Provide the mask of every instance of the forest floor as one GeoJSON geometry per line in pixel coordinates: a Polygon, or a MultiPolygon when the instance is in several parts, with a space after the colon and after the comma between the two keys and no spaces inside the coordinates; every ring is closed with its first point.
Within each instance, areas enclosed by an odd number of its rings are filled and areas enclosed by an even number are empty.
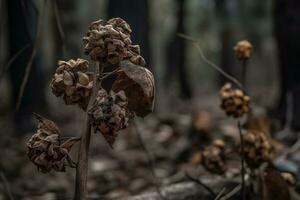
{"type": "MultiPolygon", "coordinates": [[[[197,164],[197,153],[214,138],[223,138],[228,145],[235,145],[239,137],[235,121],[226,118],[217,106],[217,98],[201,100],[201,105],[196,109],[184,107],[166,115],[153,114],[144,119],[139,119],[136,124],[132,123],[130,127],[120,133],[112,150],[100,134],[93,134],[90,152],[88,186],[89,196],[94,199],[101,198],[115,198],[126,197],[152,191],[156,191],[158,187],[179,183],[188,180],[186,173],[201,179],[208,178],[214,179],[217,175],[209,174],[201,165],[197,164]],[[197,112],[199,119],[194,121],[197,112]]],[[[0,160],[1,174],[0,200],[5,199],[5,195],[9,190],[16,199],[29,200],[55,200],[72,199],[74,191],[75,170],[70,168],[64,173],[53,172],[46,174],[39,172],[26,156],[26,143],[32,133],[25,134],[15,133],[14,127],[9,117],[1,117],[0,124],[1,128],[0,141],[0,149],[1,153],[0,160]]],[[[83,115],[80,111],[57,109],[58,111],[49,118],[57,122],[65,136],[79,135],[82,128],[83,115]]],[[[227,172],[220,177],[226,180],[239,180],[240,168],[239,156],[235,155],[230,163],[227,172]]],[[[73,160],[78,160],[75,156],[76,149],[72,151],[73,160]]]]}

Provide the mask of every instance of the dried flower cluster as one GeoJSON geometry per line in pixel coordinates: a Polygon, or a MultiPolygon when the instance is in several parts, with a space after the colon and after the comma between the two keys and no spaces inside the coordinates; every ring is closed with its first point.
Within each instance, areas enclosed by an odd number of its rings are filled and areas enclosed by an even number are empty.
{"type": "Polygon", "coordinates": [[[74,60],[72,59],[68,61],[58,61],[58,67],[54,76],[51,82],[50,86],[54,95],[58,97],[63,96],[64,101],[68,105],[74,105],[78,104],[79,107],[85,110],[88,104],[91,94],[93,86],[93,75],[87,72],[88,68],[88,61],[81,59],[74,60]]]}
{"type": "Polygon", "coordinates": [[[205,168],[207,170],[213,173],[219,174],[223,174],[226,170],[226,166],[225,161],[226,163],[225,155],[225,151],[224,153],[225,148],[224,141],[220,140],[215,140],[212,145],[209,146],[205,148],[202,152],[202,156],[201,160],[202,164],[205,168]]]}
{"type": "Polygon", "coordinates": [[[295,178],[294,175],[288,172],[281,172],[281,175],[283,178],[287,183],[292,185],[295,184],[296,180],[295,182],[295,178]]]}
{"type": "Polygon", "coordinates": [[[243,139],[244,141],[244,148],[245,160],[249,167],[254,168],[259,167],[262,163],[270,161],[272,154],[272,147],[268,140],[264,134],[260,132],[252,132],[248,131],[245,135],[243,139]]]}
{"type": "Polygon", "coordinates": [[[55,123],[40,116],[37,116],[39,123],[37,132],[32,136],[27,144],[28,149],[27,154],[28,158],[44,173],[52,171],[50,170],[61,171],[59,172],[65,171],[66,166],[75,167],[68,153],[72,145],[65,143],[61,145],[59,139],[59,130],[55,123]]]}
{"type": "Polygon", "coordinates": [[[246,95],[245,95],[243,91],[239,89],[234,89],[230,83],[226,83],[221,89],[220,92],[221,104],[221,108],[225,111],[228,116],[233,116],[234,118],[238,118],[249,112],[250,108],[250,97],[246,95]]]}
{"type": "Polygon", "coordinates": [[[139,45],[133,45],[130,36],[131,32],[131,28],[127,22],[120,18],[112,18],[105,23],[104,21],[100,20],[91,23],[89,30],[83,40],[86,43],[84,48],[86,54],[90,55],[92,60],[99,61],[103,63],[116,64],[123,60],[129,60],[136,65],[145,66],[145,61],[141,55],[140,57],[140,49],[139,45]]]}
{"type": "Polygon", "coordinates": [[[252,53],[252,49],[253,49],[252,45],[249,41],[245,40],[241,41],[239,41],[234,48],[235,54],[237,59],[240,60],[246,61],[246,60],[250,59],[252,53]]]}
{"type": "Polygon", "coordinates": [[[104,136],[108,143],[112,146],[115,140],[118,131],[124,129],[128,126],[128,122],[132,115],[127,107],[128,103],[124,91],[120,91],[116,93],[112,91],[108,94],[105,89],[100,89],[98,93],[95,101],[93,105],[89,111],[89,114],[91,118],[92,125],[96,133],[98,130],[104,136]]]}

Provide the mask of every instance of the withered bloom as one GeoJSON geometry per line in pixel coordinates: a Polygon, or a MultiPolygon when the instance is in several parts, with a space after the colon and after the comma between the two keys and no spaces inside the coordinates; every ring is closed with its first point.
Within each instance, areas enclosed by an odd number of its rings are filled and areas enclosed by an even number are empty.
{"type": "Polygon", "coordinates": [[[91,94],[93,86],[93,74],[87,72],[88,68],[88,61],[81,59],[77,59],[76,61],[72,59],[68,61],[58,61],[58,67],[50,84],[53,94],[58,97],[63,96],[64,101],[68,105],[74,105],[78,104],[79,107],[85,110],[88,104],[91,94]]]}
{"type": "Polygon", "coordinates": [[[245,135],[243,139],[244,141],[244,150],[245,160],[249,167],[254,168],[255,168],[259,167],[262,163],[270,161],[272,156],[272,147],[270,143],[264,133],[258,132],[254,132],[248,131],[245,135]]]}
{"type": "Polygon", "coordinates": [[[76,141],[74,140],[69,140],[61,145],[59,137],[60,136],[60,132],[55,123],[38,115],[35,115],[39,121],[38,129],[34,135],[30,139],[27,144],[28,149],[27,154],[28,158],[44,173],[51,172],[49,171],[53,170],[61,172],[65,171],[67,166],[71,167],[75,167],[75,165],[69,156],[69,152],[71,148],[76,141]]]}
{"type": "Polygon", "coordinates": [[[215,140],[212,145],[211,145],[207,147],[201,152],[202,156],[201,161],[204,168],[210,172],[218,174],[223,174],[226,170],[226,165],[225,150],[224,141],[220,140],[215,140]]]}
{"type": "Polygon", "coordinates": [[[117,132],[124,129],[128,126],[128,122],[132,115],[127,107],[128,103],[124,91],[119,91],[121,92],[116,93],[112,91],[108,94],[104,89],[100,89],[94,102],[89,112],[91,122],[95,132],[99,131],[105,138],[108,143],[112,147],[113,144],[117,136],[117,132]]]}
{"type": "Polygon", "coordinates": [[[245,95],[243,91],[239,89],[234,89],[230,83],[226,83],[221,89],[220,92],[221,104],[221,108],[225,111],[228,116],[233,116],[234,118],[238,118],[242,116],[250,111],[250,97],[246,95],[245,95]]]}
{"type": "Polygon", "coordinates": [[[145,61],[142,56],[140,56],[139,45],[133,45],[130,37],[131,29],[128,23],[124,20],[120,18],[113,18],[106,22],[101,20],[95,21],[90,24],[89,29],[86,35],[83,39],[85,46],[84,48],[87,55],[90,55],[91,59],[95,61],[99,61],[102,63],[117,64],[123,60],[127,59],[136,64],[141,65],[145,65],[145,61]]]}
{"type": "Polygon", "coordinates": [[[251,58],[252,53],[252,49],[253,49],[252,45],[249,41],[245,40],[241,40],[243,41],[239,41],[234,48],[235,54],[237,59],[240,60],[246,61],[247,60],[251,58]]]}

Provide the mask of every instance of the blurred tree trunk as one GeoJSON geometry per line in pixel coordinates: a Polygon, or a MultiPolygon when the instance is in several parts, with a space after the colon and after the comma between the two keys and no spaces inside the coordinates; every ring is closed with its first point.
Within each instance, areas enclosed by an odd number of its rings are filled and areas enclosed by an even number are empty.
{"type": "MultiPolygon", "coordinates": [[[[219,22],[220,30],[221,51],[221,61],[220,65],[223,70],[229,74],[234,76],[236,77],[237,76],[236,67],[236,63],[234,60],[235,56],[234,58],[233,46],[233,44],[234,46],[232,34],[233,36],[233,28],[230,22],[230,14],[227,8],[227,1],[225,0],[215,0],[215,4],[216,14],[219,22]]],[[[224,78],[224,76],[220,75],[219,78],[219,84],[222,85],[226,82],[228,82],[228,79],[224,78]]]]}
{"type": "Polygon", "coordinates": [[[274,5],[274,27],[275,37],[277,42],[278,48],[280,69],[281,87],[281,93],[279,107],[279,117],[284,121],[285,119],[287,103],[286,102],[288,92],[292,92],[293,102],[292,108],[293,112],[293,125],[299,129],[300,123],[300,81],[299,77],[300,71],[300,42],[299,38],[300,34],[300,0],[275,0],[274,5]]]}
{"type": "Polygon", "coordinates": [[[177,25],[174,33],[173,34],[172,38],[166,50],[168,51],[166,52],[167,58],[167,70],[165,74],[165,80],[167,85],[169,84],[170,80],[170,75],[174,74],[175,71],[176,75],[178,75],[180,91],[180,96],[185,99],[189,99],[192,97],[192,93],[190,85],[188,81],[188,77],[186,63],[186,41],[183,39],[177,36],[178,33],[186,33],[185,26],[184,28],[185,10],[185,0],[178,0],[176,1],[178,10],[176,15],[177,21],[177,25]]]}

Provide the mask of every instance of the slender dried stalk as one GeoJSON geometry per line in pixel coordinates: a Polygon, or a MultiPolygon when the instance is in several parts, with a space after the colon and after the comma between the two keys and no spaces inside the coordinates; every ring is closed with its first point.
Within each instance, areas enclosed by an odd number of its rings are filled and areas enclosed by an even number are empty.
{"type": "Polygon", "coordinates": [[[245,89],[248,88],[246,86],[247,72],[247,68],[248,64],[247,66],[247,60],[243,60],[242,63],[242,76],[241,81],[245,89]]]}
{"type": "Polygon", "coordinates": [[[75,196],[74,200],[82,200],[86,199],[87,190],[86,188],[88,172],[88,155],[90,143],[91,132],[91,128],[88,115],[86,115],[85,124],[85,130],[81,137],[81,139],[78,156],[78,162],[76,170],[76,177],[75,196]]]}
{"type": "Polygon", "coordinates": [[[207,185],[202,182],[199,178],[195,178],[190,175],[190,174],[186,172],[185,174],[187,178],[201,186],[209,192],[212,197],[214,197],[218,195],[207,185]]]}
{"type": "Polygon", "coordinates": [[[4,189],[5,189],[7,193],[7,197],[8,196],[10,200],[14,200],[14,198],[11,191],[10,187],[4,173],[1,171],[0,174],[1,179],[3,183],[4,189]]]}
{"type": "MultiPolygon", "coordinates": [[[[89,109],[91,105],[94,100],[101,83],[97,77],[95,75],[94,80],[94,85],[88,107],[85,114],[85,127],[81,137],[80,145],[78,155],[78,164],[76,170],[75,196],[73,200],[85,200],[87,197],[87,189],[88,167],[88,158],[89,150],[91,135],[91,125],[89,117],[87,112],[89,109]]],[[[104,66],[98,63],[97,62],[97,66],[95,70],[95,74],[99,74],[100,77],[102,73],[104,66]]]]}
{"type": "Polygon", "coordinates": [[[202,49],[199,44],[198,41],[191,37],[181,33],[179,33],[178,36],[187,40],[191,42],[193,42],[192,43],[198,51],[199,54],[204,62],[216,70],[220,73],[225,77],[237,85],[240,89],[244,90],[244,88],[242,84],[235,78],[227,73],[218,66],[212,62],[208,59],[207,59],[202,50],[202,49]]]}
{"type": "Polygon", "coordinates": [[[238,126],[240,139],[241,149],[240,158],[241,156],[241,179],[242,195],[242,199],[245,200],[245,193],[246,195],[245,190],[245,166],[244,149],[244,144],[242,132],[242,129],[240,121],[238,119],[238,126]]]}
{"type": "Polygon", "coordinates": [[[28,62],[25,70],[25,74],[21,84],[17,101],[15,111],[18,111],[20,107],[24,93],[29,77],[34,59],[37,53],[38,48],[41,35],[42,27],[45,16],[45,11],[47,7],[47,0],[44,0],[43,6],[39,19],[36,36],[32,52],[28,62]]]}
{"type": "Polygon", "coordinates": [[[225,195],[221,198],[219,199],[221,200],[225,200],[229,199],[235,195],[235,194],[239,192],[242,186],[240,184],[237,186],[231,191],[225,195]]]}

